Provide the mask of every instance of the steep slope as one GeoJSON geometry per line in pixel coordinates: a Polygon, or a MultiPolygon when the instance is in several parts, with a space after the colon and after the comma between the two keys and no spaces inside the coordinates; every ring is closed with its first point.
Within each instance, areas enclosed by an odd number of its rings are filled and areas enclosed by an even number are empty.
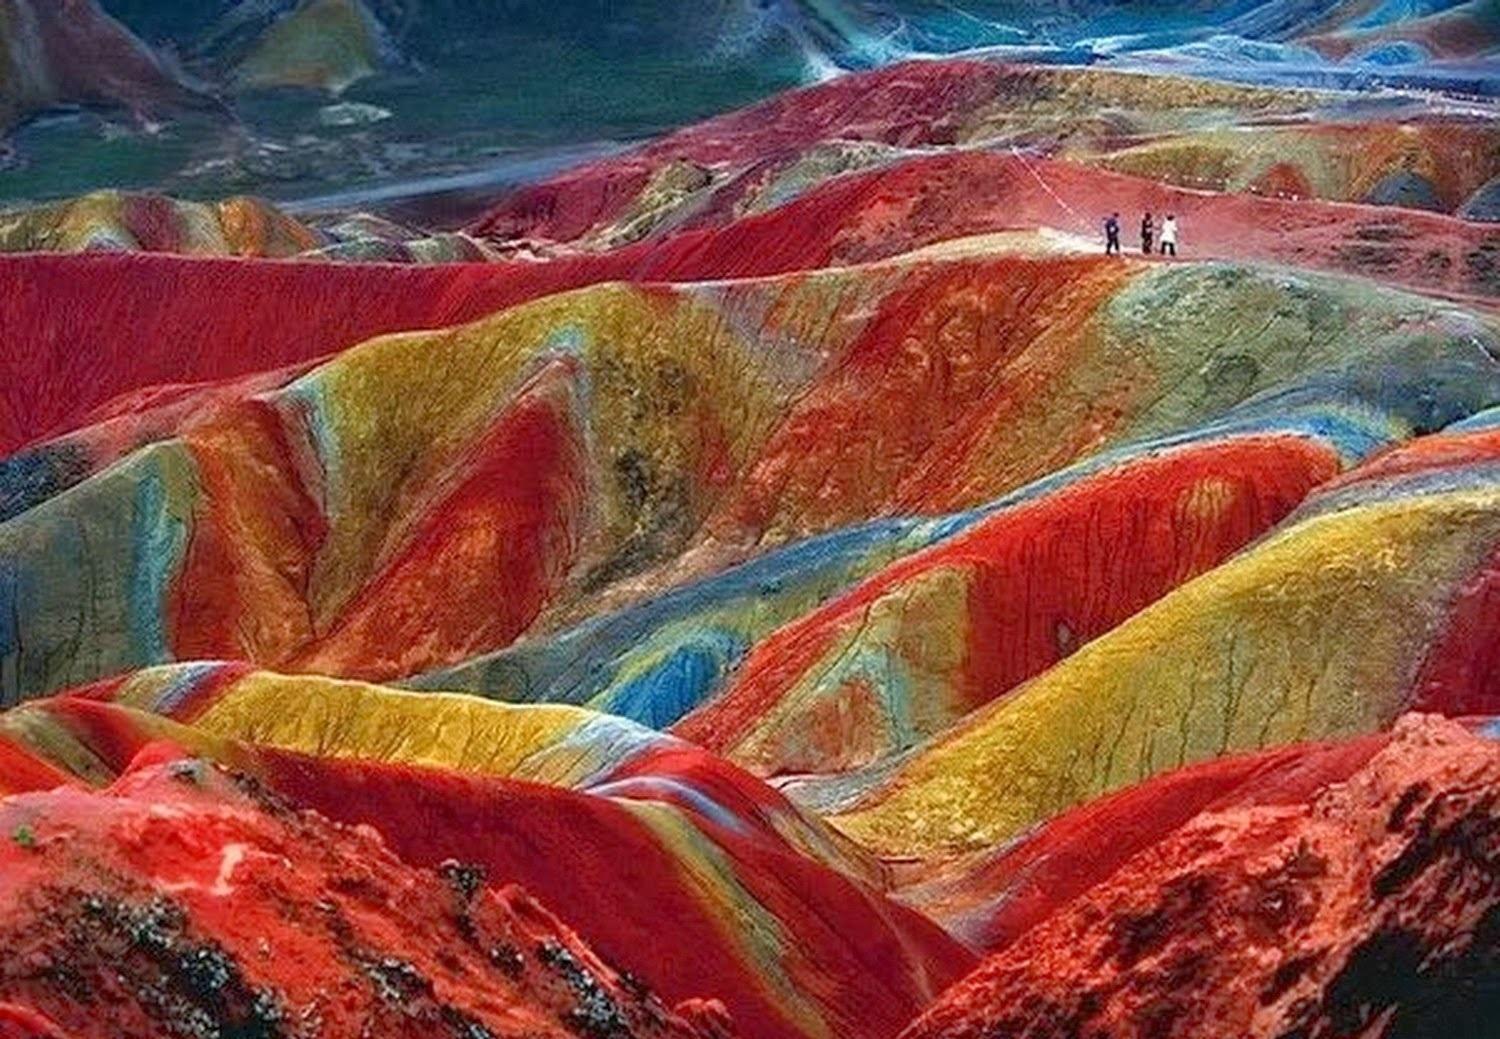
{"type": "Polygon", "coordinates": [[[1192,1036],[1221,1032],[1256,1037],[1287,1035],[1479,1036],[1486,1034],[1499,997],[1493,979],[1500,943],[1495,924],[1500,894],[1491,865],[1500,837],[1492,808],[1500,787],[1500,746],[1433,719],[1411,718],[1368,762],[1328,775],[1301,799],[1227,804],[1201,813],[1160,844],[1134,857],[1106,882],[990,959],[904,1033],[908,1039],[1095,1035],[1103,1037],[1192,1036]]]}
{"type": "Polygon", "coordinates": [[[369,267],[184,261],[170,256],[0,257],[0,282],[15,322],[18,350],[6,352],[0,390],[0,442],[7,451],[44,434],[75,428],[90,411],[127,392],[157,385],[221,380],[313,359],[382,332],[468,321],[496,308],[493,271],[470,268],[382,268],[375,274],[369,267]]]}
{"type": "Polygon", "coordinates": [[[93,105],[125,110],[140,117],[161,117],[176,111],[217,108],[217,101],[168,69],[151,49],[105,12],[95,0],[5,0],[0,6],[0,137],[34,114],[59,105],[93,105]]]}
{"type": "MultiPolygon", "coordinates": [[[[599,249],[770,210],[841,177],[892,167],[917,156],[980,149],[1034,156],[1023,182],[1035,178],[1061,195],[1062,207],[1029,197],[1016,214],[1018,226],[1037,220],[1092,236],[1112,208],[1187,213],[1206,230],[1193,238],[1195,249],[1213,248],[1218,240],[1307,226],[1287,207],[1247,207],[1179,192],[1158,192],[1114,178],[1082,176],[1041,159],[1074,159],[1153,181],[1210,191],[1250,191],[1273,198],[1322,199],[1456,211],[1496,174],[1500,150],[1485,118],[1469,110],[1447,114],[1413,102],[1384,119],[1351,115],[1333,95],[1232,86],[1117,71],[1006,66],[977,60],[906,64],[788,94],[517,191],[474,226],[497,239],[540,239],[599,249]]],[[[983,203],[978,179],[968,204],[983,203]]]]}
{"type": "MultiPolygon", "coordinates": [[[[1387,332],[1353,333],[1363,303],[1325,311],[1332,297],[1300,295],[1306,283],[1180,269],[1139,279],[1099,311],[1103,322],[1075,345],[1043,334],[1002,369],[991,368],[996,394],[983,393],[976,426],[994,431],[978,440],[933,435],[938,447],[897,482],[896,517],[957,503],[949,489],[1024,487],[995,506],[1015,510],[1101,468],[1131,461],[1124,449],[1067,472],[1068,463],[1115,444],[1135,444],[1141,455],[1201,438],[1206,451],[1219,436],[1291,433],[1293,454],[1306,436],[1329,442],[1341,458],[1355,459],[1416,429],[1438,428],[1484,401],[1491,362],[1457,326],[1440,319],[1436,353],[1421,346],[1423,321],[1386,325],[1387,332]],[[959,482],[961,458],[981,458],[990,474],[983,483],[959,482]],[[1194,333],[1201,318],[1225,334],[1218,344],[1194,333]],[[1380,361],[1346,368],[1347,359],[1374,349],[1380,361]],[[1075,448],[1072,438],[1087,429],[1090,439],[1075,448]],[[1235,404],[1264,395],[1240,412],[1235,404]],[[1011,385],[1027,390],[1008,398],[1011,385]],[[1226,415],[1226,427],[1208,425],[1226,415]]],[[[686,583],[699,570],[732,562],[725,533],[671,568],[647,572],[620,590],[650,599],[639,606],[605,614],[609,600],[590,599],[588,619],[545,640],[534,636],[509,650],[421,678],[417,684],[482,691],[507,699],[548,699],[590,704],[656,725],[669,725],[719,691],[750,646],[893,559],[952,536],[985,517],[971,513],[928,526],[908,518],[860,525],[758,555],[753,562],[708,581],[686,583]],[[679,588],[661,595],[664,580],[679,588]]],[[[809,394],[782,430],[772,462],[748,471],[774,478],[752,500],[774,503],[778,520],[804,499],[858,520],[870,493],[892,485],[892,447],[872,456],[863,451],[866,436],[891,445],[900,421],[868,434],[863,423],[880,421],[865,405],[884,390],[851,378],[828,394],[809,394]]],[[[892,406],[898,414],[923,415],[942,392],[924,379],[892,406]]],[[[901,682],[875,682],[893,707],[906,701],[901,682]]],[[[941,355],[961,359],[967,339],[957,336],[941,355]]],[[[919,374],[928,354],[910,358],[919,374]]],[[[1056,617],[1041,626],[1055,637],[1056,617]]],[[[988,319],[975,316],[980,336],[988,319]]]]}
{"type": "MultiPolygon", "coordinates": [[[[1500,727],[1500,226],[1489,222],[1500,158],[1484,99],[1221,83],[1470,83],[1489,44],[1447,40],[1488,13],[1444,0],[1220,0],[1176,7],[1082,0],[1045,25],[1017,0],[965,9],[917,0],[521,5],[395,0],[117,1],[160,39],[195,39],[187,65],[237,82],[251,120],[303,119],[294,149],[244,138],[243,161],[330,171],[351,155],[386,174],[436,161],[456,177],[413,188],[477,192],[528,162],[460,133],[475,75],[500,123],[514,76],[544,122],[606,70],[619,113],[635,62],[656,62],[663,109],[691,107],[694,78],[671,63],[727,16],[746,29],[716,91],[777,47],[809,66],[872,65],[506,193],[468,232],[415,238],[384,217],[120,192],[0,215],[0,244],[79,253],[0,256],[0,941],[0,1037],[542,1036],[857,1039],[1219,1035],[1285,1039],[1476,1034],[1496,1003],[1500,727]],[[1093,68],[891,59],[980,32],[1093,68]],[[1179,218],[1182,257],[1100,255],[1102,216],[1179,218]],[[544,32],[605,48],[485,48],[544,32]],[[1340,65],[1312,47],[1355,37],[1340,65]],[[1198,79],[1125,70],[1197,67],[1198,79]]],[[[162,132],[215,176],[239,176],[184,122],[162,132]]],[[[104,123],[87,114],[27,126],[27,141],[104,123]]]]}
{"type": "Polygon", "coordinates": [[[719,227],[727,213],[708,211],[697,226],[666,237],[652,251],[642,270],[677,270],[676,265],[709,246],[720,250],[736,239],[765,252],[760,266],[793,262],[787,251],[797,242],[802,265],[862,262],[973,235],[1038,227],[1061,231],[1086,241],[1099,241],[1103,220],[1113,212],[1171,214],[1179,218],[1184,253],[1200,258],[1267,261],[1318,270],[1348,273],[1453,294],[1494,296],[1495,228],[1486,224],[1390,206],[1355,206],[1257,196],[1203,193],[1007,149],[1000,151],[957,150],[925,155],[830,180],[759,217],[746,217],[719,227]],[[804,241],[807,227],[820,228],[817,241],[804,241]]]}
{"type": "MultiPolygon", "coordinates": [[[[450,669],[421,676],[407,683],[420,688],[468,688],[505,699],[585,703],[656,726],[670,726],[723,692],[752,648],[784,625],[794,631],[803,615],[816,616],[820,606],[886,566],[901,572],[903,556],[916,554],[911,567],[919,570],[921,559],[942,558],[945,543],[960,543],[977,524],[999,531],[1010,516],[1024,517],[1055,508],[1050,499],[1084,501],[1108,487],[1128,485],[1128,475],[1154,453],[1166,454],[1165,469],[1189,468],[1216,455],[1250,457],[1265,440],[1270,454],[1287,451],[1286,457],[1353,460],[1407,432],[1406,420],[1333,393],[1263,415],[1250,408],[1207,430],[1111,450],[1020,489],[983,508],[936,519],[897,518],[858,525],[773,550],[702,581],[687,580],[682,564],[621,587],[643,597],[642,603],[612,612],[600,612],[555,636],[530,638],[511,648],[450,669]],[[650,595],[653,582],[684,580],[681,585],[650,595]]],[[[888,712],[887,723],[897,724],[911,688],[878,667],[866,673],[888,712]]],[[[849,736],[855,743],[884,729],[879,718],[850,719],[849,728],[812,726],[804,735],[849,736]]],[[[779,714],[779,724],[810,720],[797,710],[779,714]]],[[[940,685],[923,689],[946,699],[959,694],[940,685]]],[[[817,695],[797,701],[815,713],[822,699],[817,695]]],[[[841,686],[834,684],[819,691],[835,695],[841,686]]],[[[725,706],[732,714],[737,697],[725,706]]],[[[704,566],[702,552],[692,561],[704,566]]]]}
{"type": "Polygon", "coordinates": [[[488,888],[481,873],[419,871],[395,858],[368,829],[341,827],[236,785],[200,763],[145,764],[99,794],[63,789],[0,801],[0,826],[12,837],[1,846],[0,929],[12,954],[0,972],[0,994],[13,1026],[19,1021],[32,1035],[109,1036],[192,1034],[277,1035],[312,1022],[332,1033],[373,1036],[718,1036],[730,1034],[720,1007],[693,1003],[674,1015],[631,980],[609,969],[566,928],[519,888],[488,888]]]}
{"type": "Polygon", "coordinates": [[[1495,441],[1460,432],[1451,436],[1470,452],[1437,450],[1448,437],[1418,443],[1411,473],[1387,477],[1384,469],[1407,457],[1402,449],[1316,494],[1277,531],[1226,564],[1176,590],[1011,694],[979,710],[893,765],[837,782],[807,785],[796,793],[832,810],[835,823],[860,842],[889,855],[934,855],[980,850],[1076,804],[1174,767],[1230,753],[1302,740],[1352,735],[1385,727],[1413,704],[1448,713],[1493,712],[1481,671],[1424,664],[1473,631],[1475,615],[1488,616],[1491,561],[1500,521],[1490,464],[1495,441]]]}
{"type": "MultiPolygon", "coordinates": [[[[940,869],[916,871],[899,879],[898,897],[921,909],[975,948],[994,955],[1006,949],[1026,933],[1076,904],[1083,896],[1203,816],[1216,812],[1305,803],[1331,784],[1345,782],[1393,740],[1390,730],[1342,742],[1298,744],[1250,754],[1229,756],[1168,772],[1063,813],[1020,839],[945,863],[940,869]]],[[[1398,721],[1396,730],[1413,722],[1398,721]]]]}
{"type": "MultiPolygon", "coordinates": [[[[14,314],[13,342],[0,384],[0,451],[73,428],[87,411],[121,394],[162,382],[211,381],[311,359],[380,332],[452,324],[543,295],[612,279],[684,281],[770,275],[831,265],[869,262],[959,238],[1041,227],[1095,239],[1108,211],[1176,213],[1182,222],[1184,253],[1195,257],[1269,261],[1350,273],[1457,294],[1494,295],[1500,288],[1496,233],[1488,225],[1406,210],[1199,193],[1002,149],[914,155],[839,177],[841,166],[816,167],[747,197],[748,187],[705,188],[683,203],[688,210],[633,246],[536,262],[465,267],[423,277],[377,268],[330,271],[247,264],[186,264],[162,258],[0,257],[0,294],[14,314]]],[[[593,232],[617,245],[611,220],[639,223],[644,214],[626,212],[663,159],[649,158],[640,185],[614,165],[594,166],[511,199],[485,228],[501,238],[540,235],[565,241],[593,232]]],[[[709,156],[721,150],[740,160],[777,144],[763,112],[746,126],[706,124],[698,133],[709,156]]],[[[809,119],[815,137],[840,98],[780,102],[793,129],[809,119]]],[[[1022,70],[1016,77],[1041,77],[1031,89],[1043,106],[1061,89],[1068,108],[1091,104],[1092,90],[1050,86],[1045,74],[1022,70]]],[[[887,88],[899,98],[909,89],[920,102],[937,87],[968,90],[966,65],[935,85],[894,80],[887,88]]],[[[907,123],[900,106],[868,115],[867,137],[900,136],[907,123]]],[[[1150,83],[1132,88],[1149,96],[1156,111],[1171,111],[1172,91],[1150,83]]],[[[1134,85],[1147,77],[1113,75],[1134,85]]],[[[1202,106],[1223,100],[1209,92],[1202,106]]],[[[928,118],[921,106],[909,119],[928,118]]]]}
{"type": "Polygon", "coordinates": [[[1141,457],[1015,508],[996,512],[958,536],[892,564],[824,606],[774,633],[753,648],[721,697],[681,719],[673,731],[762,773],[821,772],[870,763],[943,731],[965,714],[1047,668],[1190,577],[1210,568],[1285,516],[1307,492],[1337,471],[1340,460],[1327,446],[1288,437],[1284,440],[1248,438],[1141,457]],[[1131,554],[1097,551],[1124,538],[1133,542],[1131,554]]]}
{"type": "MultiPolygon", "coordinates": [[[[1146,120],[1189,121],[1224,108],[1260,114],[1296,111],[1313,100],[1300,94],[1088,70],[1009,66],[973,59],[902,64],[778,95],[762,103],[679,131],[634,151],[569,171],[548,182],[514,192],[474,225],[476,232],[503,238],[535,238],[563,242],[597,240],[606,226],[633,221],[639,234],[669,230],[678,222],[666,218],[692,198],[716,196],[743,206],[764,190],[773,194],[786,165],[824,143],[846,141],[878,143],[900,150],[975,144],[1003,138],[1014,144],[1071,120],[1087,123],[1101,109],[1122,109],[1146,120]],[[680,190],[671,192],[670,172],[697,168],[703,176],[680,180],[680,190]],[[641,202],[652,192],[664,198],[644,211],[641,202]],[[658,210],[656,220],[642,220],[650,208],[658,210]]],[[[884,165],[901,153],[864,152],[863,164],[884,165]]],[[[836,166],[822,172],[825,178],[846,171],[836,166]]]]}
{"type": "Polygon", "coordinates": [[[267,28],[236,63],[231,76],[236,85],[243,87],[306,87],[338,94],[382,68],[392,51],[385,28],[362,0],[304,0],[267,28]]]}

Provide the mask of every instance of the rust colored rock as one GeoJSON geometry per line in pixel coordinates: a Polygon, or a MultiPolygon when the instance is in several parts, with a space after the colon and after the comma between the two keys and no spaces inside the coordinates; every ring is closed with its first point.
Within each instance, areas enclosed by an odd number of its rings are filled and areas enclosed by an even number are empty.
{"type": "MultiPolygon", "coordinates": [[[[733,1033],[721,1005],[696,999],[676,1015],[633,979],[611,969],[521,888],[487,886],[483,871],[452,863],[434,872],[408,866],[391,854],[370,828],[335,825],[317,814],[297,812],[245,781],[238,784],[201,762],[143,763],[103,793],[71,789],[14,797],[0,805],[0,1009],[0,1038],[29,1039],[362,1036],[371,1039],[564,1039],[723,1039],[733,1033]]],[[[154,747],[142,759],[166,760],[154,747]]]]}
{"type": "Polygon", "coordinates": [[[1209,1036],[1279,1039],[1470,1037],[1490,1035],[1500,1004],[1500,745],[1433,716],[1411,716],[1400,722],[1390,744],[1342,783],[1330,783],[1304,802],[1228,808],[1201,816],[1166,841],[1139,854],[1111,879],[981,965],[904,1033],[905,1039],[1064,1039],[1162,1039],[1209,1036]]]}

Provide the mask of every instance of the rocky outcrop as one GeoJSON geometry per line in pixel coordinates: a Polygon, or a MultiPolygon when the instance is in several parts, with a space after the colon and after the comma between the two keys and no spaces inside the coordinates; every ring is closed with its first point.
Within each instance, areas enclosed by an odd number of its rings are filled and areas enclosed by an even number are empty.
{"type": "Polygon", "coordinates": [[[0,790],[51,789],[59,766],[81,781],[106,784],[154,742],[170,740],[336,822],[374,827],[394,853],[410,864],[438,868],[453,859],[524,887],[562,917],[609,963],[642,979],[672,1003],[709,993],[723,1002],[742,1031],[759,1039],[890,1038],[976,962],[973,955],[928,920],[879,894],[881,870],[763,784],[701,750],[618,719],[558,705],[504,705],[460,697],[424,697],[302,676],[245,673],[243,668],[191,666],[144,673],[0,717],[0,790]],[[767,976],[784,977],[788,984],[768,989],[767,976]]]}
{"type": "Polygon", "coordinates": [[[519,888],[490,886],[483,871],[454,862],[432,871],[410,867],[393,856],[369,828],[337,826],[196,762],[146,764],[98,794],[69,789],[12,798],[0,805],[0,938],[9,953],[0,969],[0,1034],[100,1039],[134,1035],[241,1036],[493,1037],[719,1039],[732,1033],[722,1006],[697,1001],[674,1013],[633,980],[610,969],[546,909],[519,888]]]}
{"type": "Polygon", "coordinates": [[[1433,717],[1404,719],[1389,745],[1341,783],[1329,783],[1301,802],[1229,807],[1203,814],[1161,844],[1138,854],[1110,880],[981,966],[904,1033],[905,1039],[1048,1039],[1086,1035],[1100,1039],[1164,1039],[1218,1035],[1317,1039],[1361,1035],[1403,1039],[1482,1036],[1500,1011],[1500,873],[1500,745],[1433,717]]]}
{"type": "Polygon", "coordinates": [[[312,88],[339,95],[352,84],[375,73],[395,55],[383,25],[362,0],[304,0],[265,30],[234,68],[232,80],[242,87],[265,87],[286,86],[312,88]]]}
{"type": "Polygon", "coordinates": [[[239,195],[214,202],[199,202],[158,193],[107,190],[49,203],[0,210],[0,252],[149,252],[201,257],[295,258],[397,263],[483,262],[492,256],[478,241],[461,233],[426,233],[366,213],[338,214],[299,220],[267,200],[239,195]]]}
{"type": "Polygon", "coordinates": [[[153,193],[104,191],[55,203],[0,211],[0,252],[40,252],[129,251],[170,252],[186,255],[288,257],[319,247],[322,238],[315,231],[264,200],[240,197],[213,203],[192,202],[153,193]]]}
{"type": "MultiPolygon", "coordinates": [[[[600,285],[546,297],[452,329],[371,340],[298,377],[300,360],[340,347],[340,328],[473,304],[518,287],[505,268],[466,267],[441,280],[391,268],[300,272],[286,264],[224,265],[225,281],[284,285],[284,293],[234,309],[220,293],[145,298],[139,327],[101,329],[113,349],[84,353],[80,330],[0,362],[19,371],[6,394],[38,413],[85,403],[52,392],[64,372],[83,372],[89,394],[111,379],[185,376],[184,366],[287,364],[286,384],[180,388],[116,400],[96,428],[4,465],[19,487],[0,544],[16,583],[0,585],[0,653],[11,660],[5,694],[31,697],[129,668],[189,659],[248,659],[264,666],[386,681],[445,669],[429,686],[520,696],[481,677],[499,673],[536,696],[585,701],[654,725],[669,725],[714,690],[710,687],[772,620],[769,609],[677,628],[637,655],[639,628],[619,644],[597,632],[598,667],[577,667],[577,647],[531,645],[532,660],[469,664],[597,605],[597,592],[678,560],[706,541],[766,549],[882,516],[955,513],[985,505],[1111,445],[1191,433],[1259,393],[1301,385],[1328,365],[1359,358],[1380,366],[1387,384],[1419,379],[1424,409],[1401,420],[1425,425],[1490,402],[1500,371],[1475,346],[1491,336],[1475,317],[1404,297],[1252,268],[1126,265],[1101,257],[1023,259],[1004,255],[869,266],[717,285],[600,285]],[[1270,306],[1279,315],[1247,344],[1241,332],[1270,306]],[[1407,321],[1430,323],[1432,336],[1417,342],[1400,330],[1407,321]],[[234,407],[181,407],[189,397],[227,401],[245,395],[234,407]],[[206,343],[189,363],[177,327],[206,343]]],[[[1139,588],[1103,609],[1103,591],[1072,593],[1006,631],[1041,625],[1029,650],[939,679],[954,701],[911,732],[911,739],[1026,678],[1207,564],[1178,562],[1216,545],[1226,516],[1231,546],[1262,530],[1338,464],[1297,438],[1242,514],[1235,481],[1175,485],[1152,507],[1149,482],[1116,485],[1121,529],[1157,528],[1146,574],[1114,583],[1139,588]]],[[[1341,381],[1307,393],[1405,410],[1411,402],[1341,381]]],[[[973,618],[1007,614],[1022,593],[987,591],[987,577],[974,583],[973,618]]],[[[91,326],[117,303],[103,278],[76,300],[91,326]]],[[[782,577],[795,582],[832,564],[811,548],[782,577]]],[[[1101,507],[1080,507],[1071,521],[1113,539],[1101,507]]],[[[802,591],[777,603],[780,623],[815,604],[802,591]]],[[[56,289],[37,315],[56,328],[67,315],[56,289]]],[[[998,580],[1045,585],[1040,573],[1004,566],[998,580]]],[[[773,753],[756,767],[799,767],[773,753]]],[[[136,258],[103,269],[128,278],[136,258]]],[[[1082,575],[1100,555],[1064,565],[1082,575]]]]}

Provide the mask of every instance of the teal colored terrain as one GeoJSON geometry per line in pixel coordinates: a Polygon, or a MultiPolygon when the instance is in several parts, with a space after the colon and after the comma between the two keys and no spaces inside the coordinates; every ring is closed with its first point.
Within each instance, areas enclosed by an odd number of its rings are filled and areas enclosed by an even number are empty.
{"type": "MultiPolygon", "coordinates": [[[[1250,82],[1340,89],[1400,86],[1487,96],[1493,79],[1481,67],[1500,36],[1500,3],[1439,0],[1345,3],[1305,0],[1209,0],[1188,4],[1113,2],[1038,4],[1001,0],[723,0],[695,5],[646,0],[541,3],[536,0],[406,0],[98,0],[101,25],[109,18],[159,56],[167,73],[225,101],[227,111],[162,112],[124,85],[31,101],[0,152],[0,200],[41,200],[107,187],[164,189],[194,199],[245,191],[289,202],[369,189],[386,198],[426,194],[432,181],[458,178],[455,205],[481,187],[491,193],[527,181],[527,170],[580,147],[605,148],[650,137],[796,86],[905,59],[983,49],[1030,62],[1115,65],[1250,82]],[[1449,54],[1455,37],[1472,40],[1472,54],[1449,54]]],[[[57,63],[90,62],[107,76],[111,58],[93,58],[74,38],[96,33],[87,19],[76,15],[57,63]]],[[[53,83],[70,79],[67,67],[47,71],[53,83]]],[[[0,39],[21,30],[0,19],[0,39]]],[[[14,0],[19,11],[36,0],[14,0]]]]}

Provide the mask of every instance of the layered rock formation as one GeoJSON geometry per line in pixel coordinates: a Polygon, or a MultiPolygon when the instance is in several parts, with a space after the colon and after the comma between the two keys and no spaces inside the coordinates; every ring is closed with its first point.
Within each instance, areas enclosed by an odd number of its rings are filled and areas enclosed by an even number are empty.
{"type": "Polygon", "coordinates": [[[1273,781],[1230,794],[1127,862],[1109,879],[1032,929],[951,991],[905,1033],[905,1037],[964,1037],[1283,1035],[1480,1036],[1495,1010],[1496,906],[1500,898],[1493,867],[1499,838],[1494,801],[1500,780],[1500,747],[1450,724],[1415,716],[1401,723],[1383,748],[1363,762],[1336,761],[1335,752],[1314,749],[1282,766],[1321,772],[1318,786],[1297,799],[1277,795],[1273,781]]]}
{"type": "MultiPolygon", "coordinates": [[[[1484,203],[1500,165],[1483,100],[1334,92],[1368,66],[1463,78],[1489,44],[1412,64],[1367,48],[1433,46],[1488,16],[1464,5],[1241,3],[1161,13],[1113,67],[1023,66],[988,57],[891,65],[783,95],[494,198],[466,234],[428,233],[376,215],[115,191],[0,217],[0,427],[0,1036],[532,1036],[829,1039],[1228,1035],[1267,1039],[1485,1035],[1495,1007],[1500,665],[1493,650],[1500,551],[1500,249],[1484,203]],[[1179,254],[1102,255],[1102,217],[1178,216],[1179,254]],[[1208,23],[1256,40],[1255,75],[1236,72],[1234,39],[1205,37],[1208,23]],[[1214,78],[1148,74],[1223,58],[1214,78]]],[[[464,0],[420,5],[279,0],[227,9],[124,5],[159,38],[191,33],[220,77],[252,68],[266,106],[307,104],[286,83],[360,94],[398,88],[355,79],[432,44],[432,20],[463,14],[478,34],[498,16],[464,0]]],[[[736,6],[744,26],[867,65],[952,23],[931,4],[881,38],[900,4],[736,6]]],[[[626,25],[599,4],[509,12],[518,32],[589,16],[604,39],[650,27],[680,45],[725,11],[713,7],[626,25]]],[[[1138,5],[1083,4],[1052,28],[1096,56],[1105,32],[1141,27],[1138,5]]]]}
{"type": "Polygon", "coordinates": [[[10,1034],[81,1037],[168,1034],[284,1035],[304,1033],[380,1036],[665,1036],[715,1039],[732,1033],[721,1006],[694,1002],[675,1015],[632,980],[609,969],[561,923],[520,888],[487,888],[482,871],[455,863],[441,870],[416,869],[398,860],[369,830],[337,826],[219,774],[198,762],[142,765],[99,794],[67,789],[10,798],[0,812],[4,882],[0,931],[11,954],[0,974],[0,1001],[10,1034]]]}
{"type": "Polygon", "coordinates": [[[884,898],[881,867],[753,778],[693,747],[612,718],[566,707],[508,707],[454,697],[421,698],[358,684],[248,672],[242,668],[192,666],[137,675],[7,716],[1,741],[17,762],[0,781],[20,790],[47,764],[85,782],[108,782],[145,748],[162,739],[223,763],[275,793],[348,824],[373,827],[402,859],[434,869],[456,859],[500,880],[522,884],[567,918],[606,959],[676,1000],[712,991],[745,1031],[768,1036],[892,1034],[974,963],[970,953],[923,917],[884,898]]]}

